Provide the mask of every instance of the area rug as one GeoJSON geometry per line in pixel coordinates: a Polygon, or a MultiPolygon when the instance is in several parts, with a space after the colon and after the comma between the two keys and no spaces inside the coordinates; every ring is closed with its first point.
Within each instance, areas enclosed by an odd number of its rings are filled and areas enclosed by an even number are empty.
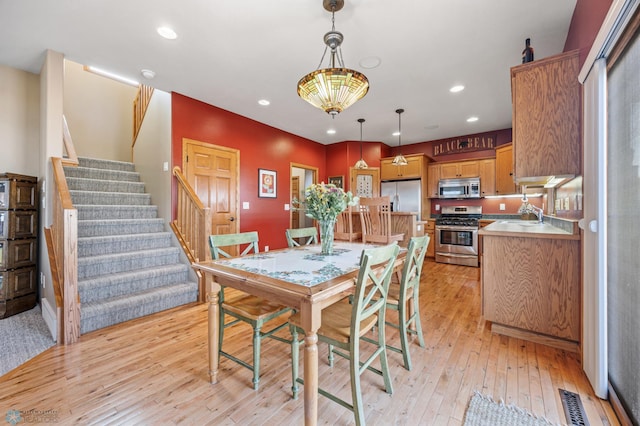
{"type": "Polygon", "coordinates": [[[470,401],[465,416],[464,426],[546,426],[555,424],[544,418],[535,415],[521,408],[511,405],[507,405],[502,401],[498,402],[494,401],[491,397],[483,395],[476,390],[470,401]]]}
{"type": "Polygon", "coordinates": [[[41,313],[40,307],[38,304],[35,308],[0,320],[0,376],[10,371],[54,345],[55,343],[41,313]]]}

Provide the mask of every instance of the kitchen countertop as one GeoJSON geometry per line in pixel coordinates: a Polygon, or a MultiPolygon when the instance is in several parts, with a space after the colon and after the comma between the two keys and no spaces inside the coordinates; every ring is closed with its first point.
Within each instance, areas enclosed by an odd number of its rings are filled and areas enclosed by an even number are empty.
{"type": "Polygon", "coordinates": [[[570,232],[564,229],[545,222],[541,223],[529,220],[510,220],[498,220],[486,226],[478,231],[478,235],[489,236],[509,236],[516,237],[539,238],[567,239],[580,240],[580,234],[574,226],[574,232],[570,232]]]}

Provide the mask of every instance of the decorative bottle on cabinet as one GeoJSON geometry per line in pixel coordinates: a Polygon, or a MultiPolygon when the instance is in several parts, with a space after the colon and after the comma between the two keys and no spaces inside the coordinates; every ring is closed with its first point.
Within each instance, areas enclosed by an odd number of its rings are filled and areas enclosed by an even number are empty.
{"type": "Polygon", "coordinates": [[[525,48],[522,53],[522,64],[526,63],[531,62],[534,60],[534,51],[532,47],[530,45],[530,38],[527,38],[525,42],[525,48]]]}
{"type": "Polygon", "coordinates": [[[11,173],[2,173],[0,177],[0,319],[31,309],[37,304],[37,238],[38,230],[37,207],[37,196],[36,192],[37,178],[11,173]]]}

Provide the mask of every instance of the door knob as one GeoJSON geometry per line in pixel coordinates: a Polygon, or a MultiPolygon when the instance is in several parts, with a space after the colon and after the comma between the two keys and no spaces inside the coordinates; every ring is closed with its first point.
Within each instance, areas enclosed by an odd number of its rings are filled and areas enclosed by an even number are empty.
{"type": "Polygon", "coordinates": [[[232,222],[236,219],[234,217],[230,217],[229,220],[230,221],[232,222]]]}
{"type": "Polygon", "coordinates": [[[597,220],[594,219],[589,222],[589,230],[594,233],[596,233],[598,229],[598,225],[597,220]]]}

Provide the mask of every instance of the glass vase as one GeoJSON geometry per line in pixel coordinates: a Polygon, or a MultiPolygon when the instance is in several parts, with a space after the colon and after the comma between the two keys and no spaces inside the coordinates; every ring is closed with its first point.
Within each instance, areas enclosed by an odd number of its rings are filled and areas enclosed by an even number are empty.
{"type": "Polygon", "coordinates": [[[333,220],[323,220],[319,221],[320,229],[321,250],[321,254],[325,255],[329,255],[333,254],[334,228],[336,221],[335,219],[333,220]]]}

